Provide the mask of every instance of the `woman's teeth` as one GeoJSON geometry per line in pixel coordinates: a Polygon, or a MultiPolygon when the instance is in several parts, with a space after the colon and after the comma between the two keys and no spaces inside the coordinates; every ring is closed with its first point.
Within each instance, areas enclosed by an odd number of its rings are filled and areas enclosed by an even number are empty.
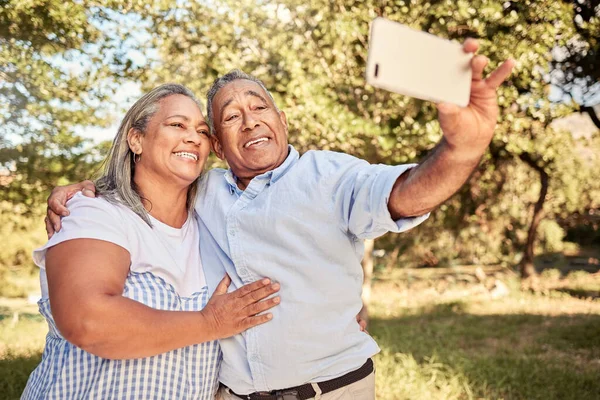
{"type": "Polygon", "coordinates": [[[174,153],[176,156],[191,159],[197,162],[198,158],[197,155],[193,154],[194,153],[182,152],[178,152],[174,153]]]}

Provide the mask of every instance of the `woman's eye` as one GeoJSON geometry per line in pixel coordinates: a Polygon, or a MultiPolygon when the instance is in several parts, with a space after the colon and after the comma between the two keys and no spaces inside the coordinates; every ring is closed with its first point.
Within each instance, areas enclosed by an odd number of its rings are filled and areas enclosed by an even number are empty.
{"type": "Polygon", "coordinates": [[[181,128],[183,128],[183,124],[179,123],[174,123],[172,124],[171,125],[171,126],[181,128]]]}
{"type": "Polygon", "coordinates": [[[197,132],[199,133],[199,134],[208,136],[209,134],[210,133],[206,130],[201,130],[197,132]]]}
{"type": "Polygon", "coordinates": [[[228,117],[227,117],[225,121],[230,121],[236,118],[238,116],[234,114],[235,115],[232,115],[228,117]]]}

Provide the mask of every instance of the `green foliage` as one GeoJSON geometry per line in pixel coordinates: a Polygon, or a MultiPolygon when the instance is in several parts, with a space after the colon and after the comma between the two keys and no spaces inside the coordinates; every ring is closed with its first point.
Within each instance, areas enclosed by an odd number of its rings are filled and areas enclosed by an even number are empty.
{"type": "Polygon", "coordinates": [[[48,189],[58,184],[87,177],[95,164],[94,153],[89,150],[90,145],[74,132],[87,125],[104,125],[113,118],[103,111],[102,103],[108,101],[114,92],[116,82],[127,70],[127,61],[112,56],[105,50],[112,46],[114,52],[119,48],[113,44],[114,35],[107,35],[98,28],[109,19],[103,14],[98,12],[103,4],[99,1],[66,2],[58,0],[2,0],[0,10],[0,172],[5,178],[0,184],[8,189],[0,191],[0,200],[31,207],[42,202],[48,194],[48,189]]]}
{"type": "Polygon", "coordinates": [[[38,206],[34,207],[34,212],[27,212],[28,208],[25,204],[16,206],[6,201],[0,201],[0,236],[4,242],[0,249],[0,293],[0,297],[24,297],[28,294],[25,288],[13,279],[14,275],[28,276],[38,269],[33,263],[31,255],[32,250],[42,245],[46,239],[46,234],[43,222],[42,209],[38,206]]]}
{"type": "Polygon", "coordinates": [[[25,207],[18,208],[7,202],[0,202],[0,234],[3,239],[3,245],[0,251],[0,265],[12,270],[19,269],[31,270],[33,267],[33,263],[31,259],[31,249],[38,247],[46,241],[46,235],[43,223],[43,218],[40,211],[36,212],[34,216],[30,217],[24,217],[22,210],[25,207]]]}
{"type": "Polygon", "coordinates": [[[540,246],[543,252],[547,252],[551,253],[563,251],[563,239],[565,235],[564,229],[558,225],[557,221],[551,220],[543,220],[539,226],[540,246]]]}
{"type": "MultiPolygon", "coordinates": [[[[391,164],[420,161],[442,136],[433,104],[366,86],[364,77],[370,20],[380,15],[452,40],[480,39],[480,52],[490,58],[490,70],[511,55],[518,61],[513,76],[499,91],[501,114],[492,147],[469,183],[432,215],[426,225],[406,235],[395,235],[379,242],[379,248],[403,248],[400,260],[424,265],[451,264],[458,260],[485,263],[514,263],[525,242],[532,217],[531,210],[540,193],[538,168],[550,175],[550,186],[544,210],[546,218],[564,223],[573,215],[583,215],[599,207],[600,184],[593,174],[600,168],[600,136],[575,139],[570,133],[553,129],[549,123],[576,110],[576,103],[552,103],[548,98],[553,53],[583,38],[595,46],[596,17],[587,19],[584,25],[575,22],[578,11],[570,1],[435,0],[337,1],[314,0],[308,3],[297,0],[262,1],[238,0],[193,1],[155,0],[148,1],[88,0],[68,5],[55,0],[4,1],[0,14],[0,69],[5,81],[0,87],[0,119],[0,138],[20,136],[10,147],[0,150],[0,162],[10,174],[8,190],[1,193],[0,199],[16,204],[41,204],[50,186],[90,177],[98,153],[90,154],[86,142],[72,134],[81,125],[105,123],[109,118],[102,106],[113,92],[114,84],[127,76],[141,82],[144,91],[166,81],[179,82],[202,94],[217,76],[236,67],[262,78],[289,119],[291,143],[303,151],[316,148],[348,152],[371,162],[391,164]],[[144,69],[131,60],[129,51],[145,55],[144,69]],[[151,33],[134,42],[128,40],[141,31],[151,33]]],[[[541,225],[541,250],[559,250],[562,235],[555,223],[541,225]]]]}
{"type": "Polygon", "coordinates": [[[585,105],[593,101],[600,92],[600,48],[600,2],[596,0],[562,0],[566,3],[570,3],[575,12],[574,24],[576,28],[576,33],[565,45],[552,64],[553,70],[552,74],[553,82],[562,90],[563,94],[572,98],[580,104],[585,105]]]}
{"type": "Polygon", "coordinates": [[[555,281],[559,280],[561,278],[562,274],[560,270],[556,269],[545,269],[541,274],[541,278],[546,280],[555,281]]]}
{"type": "MultiPolygon", "coordinates": [[[[154,5],[144,12],[155,32],[152,45],[160,51],[161,59],[152,69],[148,69],[139,77],[147,88],[164,81],[179,81],[203,92],[217,76],[233,68],[240,68],[263,79],[288,117],[290,125],[290,141],[302,151],[315,148],[345,151],[373,162],[398,163],[419,161],[441,137],[435,107],[429,103],[365,86],[364,75],[370,21],[377,16],[383,16],[452,40],[474,37],[480,39],[481,53],[489,57],[491,69],[511,55],[518,61],[515,73],[499,92],[501,116],[491,150],[469,184],[435,214],[426,226],[401,237],[394,236],[378,246],[385,248],[402,247],[410,250],[406,257],[416,256],[425,264],[458,258],[487,263],[503,261],[514,262],[514,252],[523,246],[531,219],[530,209],[539,194],[539,179],[531,168],[542,168],[551,176],[550,191],[545,209],[549,219],[562,218],[590,207],[591,199],[580,196],[594,184],[593,173],[600,165],[597,160],[585,163],[572,134],[551,129],[550,122],[573,111],[576,104],[555,104],[548,100],[548,76],[553,49],[565,45],[578,34],[574,23],[575,11],[570,2],[542,1],[366,1],[360,2],[283,0],[275,2],[217,0],[211,3],[193,2],[154,5]],[[519,156],[528,154],[534,164],[524,166],[519,156]]],[[[554,249],[561,245],[555,229],[544,233],[544,246],[554,249]]]]}

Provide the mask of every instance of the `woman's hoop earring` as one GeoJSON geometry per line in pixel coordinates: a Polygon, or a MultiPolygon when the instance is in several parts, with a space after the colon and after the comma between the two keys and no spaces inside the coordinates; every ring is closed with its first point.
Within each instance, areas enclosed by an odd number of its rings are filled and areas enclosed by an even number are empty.
{"type": "Polygon", "coordinates": [[[134,156],[133,158],[134,164],[137,164],[141,159],[141,154],[135,154],[134,152],[134,156]]]}

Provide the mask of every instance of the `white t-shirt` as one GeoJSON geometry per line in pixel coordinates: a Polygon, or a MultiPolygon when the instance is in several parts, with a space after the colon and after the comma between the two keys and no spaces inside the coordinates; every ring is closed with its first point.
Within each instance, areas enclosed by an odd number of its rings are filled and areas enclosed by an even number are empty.
{"type": "Polygon", "coordinates": [[[33,251],[33,262],[41,268],[40,277],[43,299],[48,297],[47,281],[45,271],[45,258],[47,249],[67,240],[88,238],[107,241],[116,244],[129,252],[131,259],[130,272],[137,273],[149,272],[163,279],[181,296],[189,296],[201,290],[206,284],[204,273],[200,258],[198,225],[195,218],[191,213],[183,226],[179,229],[171,227],[151,217],[152,228],[136,214],[125,206],[112,204],[102,198],[89,198],[78,193],[66,203],[71,215],[62,218],[62,228],[42,247],[33,251]]]}

